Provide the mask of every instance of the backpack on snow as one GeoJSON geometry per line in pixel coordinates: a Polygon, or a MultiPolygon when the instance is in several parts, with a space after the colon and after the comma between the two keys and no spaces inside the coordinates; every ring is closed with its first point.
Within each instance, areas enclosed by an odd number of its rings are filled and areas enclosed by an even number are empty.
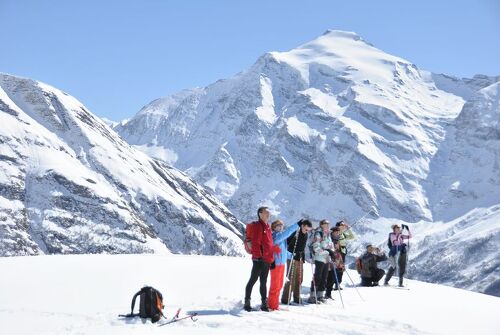
{"type": "Polygon", "coordinates": [[[152,287],[145,286],[133,296],[131,306],[131,313],[126,315],[118,315],[124,317],[133,317],[138,316],[142,318],[151,318],[152,323],[159,321],[163,315],[163,309],[164,307],[162,294],[157,290],[152,287]],[[140,298],[139,307],[139,313],[134,313],[134,309],[137,296],[141,297],[140,298]]]}

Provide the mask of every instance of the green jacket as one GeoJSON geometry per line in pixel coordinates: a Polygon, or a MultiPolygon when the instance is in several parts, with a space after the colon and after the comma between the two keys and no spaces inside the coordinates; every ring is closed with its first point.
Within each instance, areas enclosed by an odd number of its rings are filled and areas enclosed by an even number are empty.
{"type": "Polygon", "coordinates": [[[340,249],[343,254],[346,254],[347,252],[347,247],[346,249],[347,243],[348,241],[353,240],[357,237],[355,235],[352,231],[351,228],[349,228],[341,234],[339,236],[338,241],[340,245],[340,249]]]}

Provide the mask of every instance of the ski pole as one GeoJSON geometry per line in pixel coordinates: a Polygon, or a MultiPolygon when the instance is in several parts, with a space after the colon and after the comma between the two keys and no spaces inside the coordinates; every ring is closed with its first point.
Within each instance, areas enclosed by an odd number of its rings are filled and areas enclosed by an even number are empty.
{"type": "Polygon", "coordinates": [[[349,226],[352,227],[360,222],[367,216],[369,216],[367,215],[371,213],[375,210],[372,208],[371,207],[370,211],[369,211],[362,216],[361,218],[357,219],[354,223],[349,226]]]}
{"type": "Polygon", "coordinates": [[[341,301],[343,308],[344,310],[345,308],[341,292],[339,283],[338,282],[337,273],[335,263],[333,264],[333,268],[336,284],[338,289],[337,290],[339,293],[341,301]]]}
{"type": "Polygon", "coordinates": [[[298,241],[299,231],[300,233],[301,228],[299,227],[295,235],[295,242],[292,254],[292,257],[289,270],[287,277],[289,280],[289,288],[287,296],[288,297],[287,304],[290,305],[291,291],[292,285],[294,285],[294,272],[295,262],[294,258],[298,241]]]}
{"type": "Polygon", "coordinates": [[[315,304],[318,304],[317,298],[316,283],[315,278],[315,274],[314,270],[313,263],[311,263],[311,267],[313,275],[312,277],[312,281],[314,289],[315,300],[315,304]]]}
{"type": "MultiPolygon", "coordinates": [[[[408,264],[409,260],[410,242],[410,237],[408,239],[407,251],[406,252],[405,269],[406,270],[407,278],[409,278],[409,268],[408,264]]],[[[409,235],[411,234],[408,226],[406,225],[407,230],[409,234],[409,235]]],[[[407,282],[407,288],[408,286],[408,280],[407,282]]]]}
{"type": "Polygon", "coordinates": [[[355,289],[356,289],[356,291],[360,297],[362,301],[365,301],[361,295],[357,287],[349,274],[350,273],[346,270],[343,271],[346,273],[355,289]]]}

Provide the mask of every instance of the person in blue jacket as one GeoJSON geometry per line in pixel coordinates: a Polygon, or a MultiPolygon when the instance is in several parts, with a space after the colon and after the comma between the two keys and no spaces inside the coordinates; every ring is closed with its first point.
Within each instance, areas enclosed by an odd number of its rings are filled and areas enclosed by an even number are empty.
{"type": "Polygon", "coordinates": [[[297,232],[299,228],[295,225],[292,225],[284,229],[284,223],[280,220],[276,220],[271,225],[273,241],[274,262],[271,266],[271,283],[269,291],[268,305],[271,310],[279,310],[279,302],[280,292],[283,286],[284,280],[285,265],[289,254],[287,247],[287,238],[297,232]]]}

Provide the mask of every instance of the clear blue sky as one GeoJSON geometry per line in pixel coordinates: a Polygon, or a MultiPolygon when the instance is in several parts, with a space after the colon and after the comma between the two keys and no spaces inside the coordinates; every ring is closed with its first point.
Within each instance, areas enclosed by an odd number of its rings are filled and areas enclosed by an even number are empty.
{"type": "Polygon", "coordinates": [[[173,93],[181,89],[207,85],[219,79],[228,77],[248,67],[264,52],[289,50],[320,35],[328,28],[354,31],[380,49],[411,61],[423,69],[465,77],[478,73],[500,76],[500,0],[420,0],[416,1],[392,0],[327,0],[323,1],[233,0],[171,0],[46,0],[0,0],[0,71],[43,81],[65,91],[81,100],[95,114],[117,120],[130,117],[151,100],[173,93]]]}

